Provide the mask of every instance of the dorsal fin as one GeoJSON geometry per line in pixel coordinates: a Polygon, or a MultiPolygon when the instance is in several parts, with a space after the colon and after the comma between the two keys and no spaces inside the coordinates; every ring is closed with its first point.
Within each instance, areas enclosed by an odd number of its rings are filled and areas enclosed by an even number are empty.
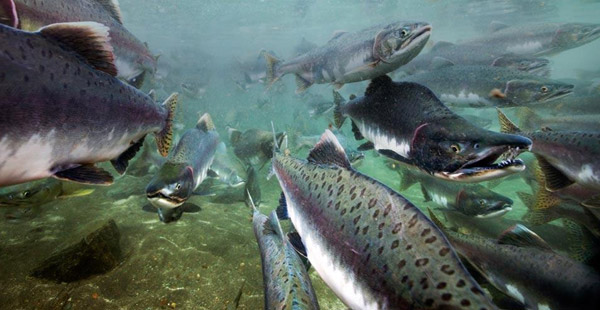
{"type": "Polygon", "coordinates": [[[122,19],[121,11],[120,9],[118,0],[94,0],[104,7],[109,14],[121,24],[123,24],[122,19]]]}
{"type": "Polygon", "coordinates": [[[197,128],[206,132],[215,129],[215,127],[211,117],[210,114],[206,113],[202,115],[198,121],[196,126],[197,128]]]}
{"type": "Polygon", "coordinates": [[[431,48],[430,52],[436,52],[444,49],[455,45],[455,44],[450,42],[444,41],[439,41],[431,48]]]}
{"type": "Polygon", "coordinates": [[[497,110],[501,131],[503,133],[508,133],[513,134],[521,132],[521,131],[504,113],[498,108],[496,108],[497,110]]]}
{"type": "Polygon", "coordinates": [[[550,246],[537,234],[521,224],[517,224],[512,226],[503,232],[500,236],[498,240],[498,244],[504,244],[517,246],[522,247],[532,247],[541,249],[546,250],[552,250],[550,246]]]}
{"type": "Polygon", "coordinates": [[[319,141],[310,152],[308,158],[309,162],[317,164],[332,164],[349,169],[351,166],[343,148],[333,133],[328,129],[327,129],[319,141]]]}
{"type": "Polygon", "coordinates": [[[14,28],[18,28],[20,23],[15,2],[12,0],[0,0],[0,24],[4,24],[14,28]]]}
{"type": "Polygon", "coordinates": [[[236,129],[231,127],[227,127],[228,136],[230,141],[231,145],[235,145],[234,146],[239,142],[242,135],[242,132],[236,129]]]}
{"type": "Polygon", "coordinates": [[[272,211],[269,216],[269,220],[271,227],[276,234],[283,240],[281,241],[285,240],[285,236],[281,227],[279,220],[277,216],[276,211],[272,211]]]}
{"type": "Polygon", "coordinates": [[[387,75],[383,75],[381,76],[376,78],[371,81],[367,88],[365,92],[365,96],[368,96],[373,94],[378,90],[383,87],[387,87],[391,85],[393,82],[391,78],[387,75]]]}
{"type": "Polygon", "coordinates": [[[103,71],[113,76],[117,75],[117,69],[114,63],[113,47],[109,43],[109,28],[102,24],[94,22],[73,22],[71,23],[61,23],[51,24],[44,27],[40,28],[39,32],[44,36],[60,43],[64,46],[76,52],[81,56],[93,67],[98,70],[103,71]]]}
{"type": "Polygon", "coordinates": [[[492,21],[490,24],[489,29],[490,33],[496,32],[503,29],[510,27],[509,25],[501,22],[496,21],[492,21]]]}

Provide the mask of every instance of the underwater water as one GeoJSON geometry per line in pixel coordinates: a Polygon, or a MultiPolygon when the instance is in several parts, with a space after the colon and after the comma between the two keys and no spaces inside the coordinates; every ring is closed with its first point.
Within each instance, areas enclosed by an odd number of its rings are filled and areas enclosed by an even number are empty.
{"type": "MultiPolygon", "coordinates": [[[[290,208],[301,208],[301,199],[292,199],[305,184],[272,167],[274,130],[280,154],[305,159],[327,129],[332,130],[347,154],[365,156],[351,159],[353,169],[377,181],[377,195],[387,186],[411,202],[424,215],[421,224],[445,236],[446,231],[484,238],[492,243],[467,252],[452,237],[438,238],[454,247],[456,261],[482,290],[482,297],[503,309],[591,309],[600,295],[600,211],[600,57],[600,2],[591,0],[464,0],[450,1],[324,0],[262,1],[124,0],[102,12],[85,5],[117,1],[82,0],[0,1],[0,52],[0,96],[0,142],[0,309],[266,309],[265,281],[248,192],[264,216],[279,207],[282,188],[290,208]],[[107,44],[115,44],[116,84],[141,82],[132,98],[104,84],[84,83],[87,75],[61,73],[64,63],[53,65],[49,57],[18,57],[27,39],[5,35],[16,28],[32,32],[49,23],[25,8],[45,14],[43,3],[67,3],[58,11],[63,21],[110,21],[107,44]],[[405,42],[400,32],[414,26],[412,22],[400,25],[397,38],[382,37],[387,25],[403,21],[424,22],[432,27],[419,48],[405,42]],[[515,238],[523,250],[516,259],[499,249],[511,241],[496,242],[502,233],[520,223],[533,231],[515,238]],[[111,162],[140,139],[145,141],[122,175],[111,162]],[[345,98],[341,105],[364,104],[359,112],[344,110],[345,123],[338,125],[333,90],[345,98]],[[94,163],[112,176],[112,184],[102,175],[60,172],[94,163]],[[162,128],[170,123],[173,129],[171,156],[160,156],[162,128]],[[334,43],[347,48],[337,54],[331,51],[294,62],[286,61],[334,43]],[[119,104],[102,107],[112,95],[125,101],[146,100],[139,113],[119,104]],[[167,103],[172,93],[179,93],[172,121],[163,106],[150,111],[148,102],[167,103]],[[359,61],[359,80],[327,80],[359,61]],[[200,180],[182,201],[164,198],[171,193],[200,180]],[[51,116],[54,102],[76,107],[66,115],[51,116]],[[521,129],[517,131],[499,124],[497,107],[521,129]],[[526,146],[488,132],[522,134],[526,146]],[[400,61],[382,54],[406,48],[415,49],[400,61]],[[413,82],[433,92],[393,84],[380,77],[387,74],[395,82],[413,82]],[[147,52],[152,65],[122,65],[147,52]],[[117,152],[102,137],[121,137],[125,146],[117,152]],[[46,158],[63,158],[50,169],[35,170],[46,158]],[[124,73],[141,67],[145,75],[137,82],[124,73]],[[45,126],[67,128],[63,136],[51,136],[45,126]],[[39,80],[19,71],[42,67],[39,80]],[[374,30],[364,39],[349,36],[371,26],[374,30]],[[531,273],[503,273],[499,266],[511,266],[531,273]],[[369,108],[383,101],[396,103],[397,108],[369,108]],[[318,60],[329,59],[341,67],[319,67],[318,60]],[[384,93],[372,101],[365,93],[367,88],[384,93]],[[496,157],[477,157],[488,144],[496,157]],[[458,166],[438,168],[450,157],[458,166]],[[443,224],[428,221],[432,209],[443,224]],[[67,161],[87,151],[84,161],[67,161]],[[169,163],[184,170],[164,172],[169,163]],[[183,203],[172,216],[172,201],[183,203]],[[166,183],[158,195],[149,188],[166,183]],[[385,72],[373,72],[394,63],[398,64],[385,72]],[[77,138],[69,132],[86,132],[85,138],[77,138]],[[69,9],[84,7],[81,17],[69,9]],[[197,125],[206,112],[211,120],[197,125]],[[363,145],[370,140],[380,152],[363,145]],[[56,68],[56,80],[45,75],[56,68]],[[277,81],[269,81],[269,70],[273,70],[277,81]],[[126,31],[136,38],[115,36],[126,31]],[[501,63],[506,59],[513,66],[507,69],[501,63]],[[427,146],[414,155],[420,142],[427,146]],[[88,116],[108,123],[86,121],[88,116]]],[[[375,299],[374,308],[398,309],[386,284],[403,289],[400,274],[390,274],[383,254],[378,262],[385,271],[368,277],[354,269],[367,254],[357,253],[356,261],[335,261],[334,268],[311,256],[311,245],[304,244],[311,265],[307,272],[321,309],[360,309],[339,291],[375,299]],[[357,271],[344,285],[318,272],[328,269],[357,271]]],[[[80,41],[53,43],[60,28],[31,39],[63,51],[67,69],[111,71],[90,61],[80,41]]],[[[427,288],[412,284],[401,294],[409,308],[437,309],[450,300],[443,296],[432,305],[426,300],[427,288]]],[[[349,247],[378,240],[375,227],[342,235],[318,235],[349,247]]],[[[356,179],[325,178],[325,171],[314,178],[350,188],[361,185],[356,179]]],[[[299,220],[290,212],[291,221],[280,219],[284,232],[292,231],[299,220]]],[[[333,246],[324,255],[344,257],[344,250],[333,246]]],[[[324,214],[323,221],[334,226],[343,218],[324,214]]],[[[323,160],[309,171],[340,164],[323,160]]],[[[429,253],[406,251],[400,254],[426,258],[429,253]]],[[[417,251],[430,245],[415,243],[417,251]]],[[[337,155],[324,152],[326,159],[337,155]]]]}

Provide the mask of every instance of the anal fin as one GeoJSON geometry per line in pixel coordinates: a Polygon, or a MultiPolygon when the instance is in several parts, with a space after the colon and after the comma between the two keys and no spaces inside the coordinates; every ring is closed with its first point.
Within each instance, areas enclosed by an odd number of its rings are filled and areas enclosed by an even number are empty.
{"type": "Polygon", "coordinates": [[[307,90],[313,83],[313,82],[307,80],[298,74],[295,74],[296,82],[297,90],[296,88],[296,93],[298,94],[303,92],[307,90]]]}
{"type": "Polygon", "coordinates": [[[124,174],[127,168],[129,161],[135,157],[136,153],[140,150],[143,145],[144,140],[145,136],[138,141],[134,143],[124,152],[115,159],[111,160],[111,163],[115,169],[120,175],[124,174]]]}
{"type": "Polygon", "coordinates": [[[287,209],[287,204],[285,196],[283,192],[280,194],[279,205],[276,209],[276,213],[279,219],[284,220],[290,219],[289,218],[289,217],[287,209]]]}
{"type": "Polygon", "coordinates": [[[498,240],[498,244],[504,244],[517,246],[522,247],[533,247],[545,250],[552,250],[550,246],[537,234],[526,227],[520,224],[516,224],[509,228],[501,234],[498,240]]]}
{"type": "Polygon", "coordinates": [[[92,164],[87,164],[56,172],[53,176],[58,179],[61,180],[69,181],[86,184],[103,185],[108,185],[112,184],[114,180],[111,174],[105,170],[101,168],[97,167],[92,164]]]}

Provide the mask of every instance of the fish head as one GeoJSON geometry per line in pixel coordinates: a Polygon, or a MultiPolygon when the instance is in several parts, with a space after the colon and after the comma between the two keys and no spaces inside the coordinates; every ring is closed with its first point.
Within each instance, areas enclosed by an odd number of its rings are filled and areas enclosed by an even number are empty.
{"type": "Polygon", "coordinates": [[[538,80],[512,80],[507,83],[504,92],[500,96],[505,97],[512,105],[524,105],[530,103],[542,103],[558,99],[568,95],[573,92],[574,85],[561,82],[544,79],[538,80]]]}
{"type": "Polygon", "coordinates": [[[0,207],[29,207],[43,204],[52,200],[58,196],[61,190],[60,181],[53,179],[48,179],[46,180],[40,181],[17,185],[11,188],[11,190],[3,194],[0,194],[0,207]]]}
{"type": "Polygon", "coordinates": [[[494,179],[525,170],[525,165],[522,160],[513,158],[522,151],[530,149],[532,141],[528,138],[517,135],[498,133],[486,130],[473,126],[463,126],[464,123],[453,130],[437,125],[430,125],[424,127],[416,133],[411,145],[411,156],[413,163],[422,169],[439,178],[461,182],[479,182],[494,179]],[[507,155],[506,159],[499,162],[495,162],[503,155],[507,155]]]}
{"type": "Polygon", "coordinates": [[[509,198],[495,193],[487,189],[479,190],[471,190],[468,188],[463,188],[458,192],[456,199],[456,209],[460,210],[463,214],[480,218],[492,218],[501,216],[512,210],[513,201],[509,198]]]}
{"type": "Polygon", "coordinates": [[[492,66],[503,67],[517,70],[534,74],[539,75],[538,72],[542,72],[544,76],[546,71],[549,71],[548,66],[550,62],[548,59],[544,58],[534,57],[512,56],[502,56],[497,58],[493,61],[492,66]]]}
{"type": "Polygon", "coordinates": [[[146,189],[146,194],[148,199],[155,207],[168,209],[181,206],[192,194],[195,188],[194,169],[190,166],[170,163],[166,162],[161,168],[157,174],[148,185],[146,189]]]}
{"type": "Polygon", "coordinates": [[[559,48],[563,48],[567,49],[586,44],[599,38],[600,36],[600,24],[584,23],[564,23],[566,24],[561,24],[554,34],[552,41],[552,46],[559,48]]]}
{"type": "Polygon", "coordinates": [[[387,63],[392,63],[401,62],[402,64],[406,63],[416,56],[425,46],[430,36],[432,28],[430,24],[423,22],[399,22],[388,25],[376,35],[373,48],[374,56],[378,59],[387,63]]]}

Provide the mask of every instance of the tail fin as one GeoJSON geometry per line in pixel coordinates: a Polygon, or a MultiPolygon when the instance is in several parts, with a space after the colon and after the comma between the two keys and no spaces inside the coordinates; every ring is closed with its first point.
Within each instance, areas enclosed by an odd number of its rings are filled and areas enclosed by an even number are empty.
{"type": "Polygon", "coordinates": [[[517,112],[517,116],[519,119],[519,127],[523,128],[526,130],[534,130],[539,129],[540,123],[542,118],[529,107],[520,107],[517,112]]]}
{"type": "Polygon", "coordinates": [[[512,134],[521,132],[521,130],[511,121],[508,118],[498,107],[497,109],[498,117],[501,129],[501,132],[506,133],[510,133],[512,134]]]}
{"type": "Polygon", "coordinates": [[[266,52],[262,55],[264,55],[266,62],[266,67],[267,65],[266,72],[267,83],[268,87],[269,87],[278,80],[281,76],[281,75],[278,71],[279,64],[281,63],[281,60],[267,52],[266,52]]]}
{"type": "Polygon", "coordinates": [[[334,104],[334,112],[333,110],[335,124],[338,129],[342,126],[345,120],[345,116],[343,116],[342,111],[341,109],[343,104],[345,103],[345,99],[342,97],[340,93],[335,90],[333,90],[334,104]]]}
{"type": "Polygon", "coordinates": [[[517,193],[528,209],[528,212],[523,216],[523,220],[534,225],[540,225],[554,220],[560,217],[552,209],[559,205],[561,203],[561,199],[550,192],[544,187],[545,181],[544,175],[539,166],[535,166],[535,174],[539,185],[537,190],[533,197],[527,195],[519,192],[517,193]]]}
{"type": "Polygon", "coordinates": [[[595,239],[586,228],[569,219],[562,219],[562,222],[568,232],[567,239],[568,245],[569,243],[568,253],[571,258],[582,263],[587,263],[599,252],[594,241],[595,239]]]}
{"type": "Polygon", "coordinates": [[[165,126],[161,131],[155,134],[156,141],[158,148],[159,153],[164,157],[166,157],[172,144],[173,128],[173,120],[175,115],[178,98],[178,93],[173,93],[164,101],[163,105],[167,110],[167,116],[165,126]]]}

